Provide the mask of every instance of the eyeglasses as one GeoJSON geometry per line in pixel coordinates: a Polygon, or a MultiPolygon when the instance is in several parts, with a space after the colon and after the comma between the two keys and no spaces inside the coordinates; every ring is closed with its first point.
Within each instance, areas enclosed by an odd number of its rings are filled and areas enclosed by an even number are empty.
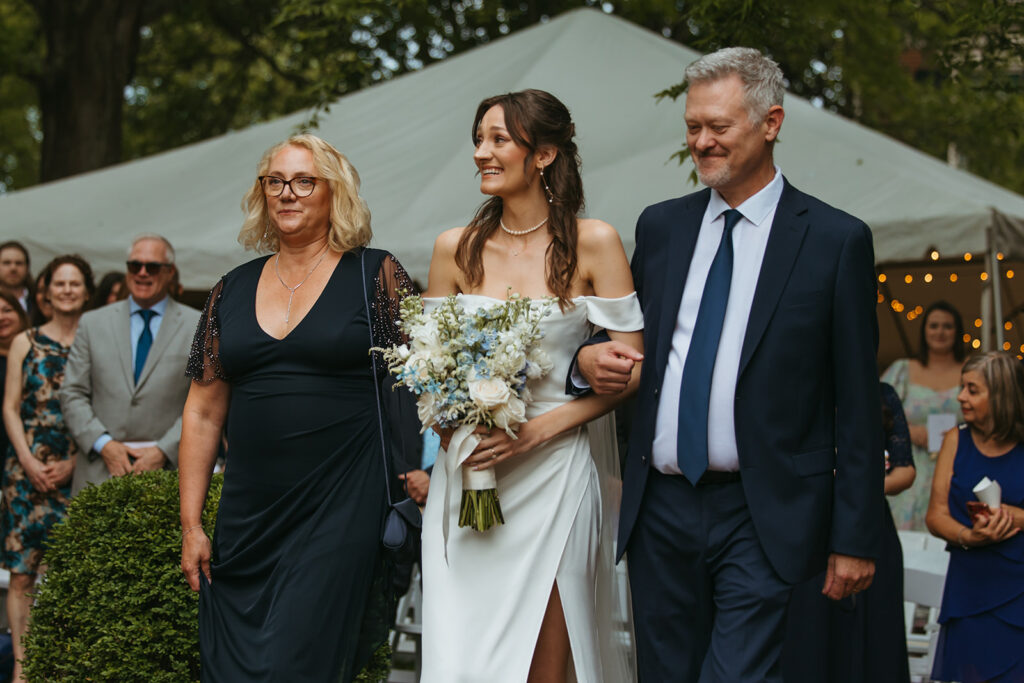
{"type": "Polygon", "coordinates": [[[126,262],[128,272],[132,274],[139,274],[144,270],[150,274],[159,274],[162,269],[171,267],[174,264],[162,262],[146,262],[135,260],[130,260],[126,262]]]}
{"type": "Polygon", "coordinates": [[[266,195],[276,197],[282,194],[286,185],[296,197],[307,197],[312,194],[316,186],[317,178],[313,177],[296,177],[289,181],[276,176],[260,176],[259,179],[266,195]]]}

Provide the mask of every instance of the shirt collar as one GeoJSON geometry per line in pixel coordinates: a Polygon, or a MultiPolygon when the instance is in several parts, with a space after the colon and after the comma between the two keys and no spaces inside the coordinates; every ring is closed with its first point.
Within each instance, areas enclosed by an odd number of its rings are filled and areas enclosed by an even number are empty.
{"type": "MultiPolygon", "coordinates": [[[[774,166],[775,174],[772,180],[764,187],[735,208],[753,225],[761,225],[770,213],[776,209],[784,187],[784,181],[779,167],[774,166]]],[[[709,214],[716,219],[731,208],[717,190],[712,189],[708,210],[709,214]]]]}
{"type": "MultiPolygon", "coordinates": [[[[148,309],[154,311],[159,316],[164,316],[169,297],[165,295],[165,297],[148,309]]],[[[144,309],[134,300],[133,296],[128,297],[130,308],[130,315],[133,315],[137,312],[144,309]]]]}

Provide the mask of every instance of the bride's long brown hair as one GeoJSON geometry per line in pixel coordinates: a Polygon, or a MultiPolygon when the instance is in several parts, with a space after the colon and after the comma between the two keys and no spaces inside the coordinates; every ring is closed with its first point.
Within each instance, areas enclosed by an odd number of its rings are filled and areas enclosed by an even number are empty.
{"type": "MultiPolygon", "coordinates": [[[[496,105],[503,108],[506,128],[515,142],[528,150],[523,170],[528,172],[537,150],[544,146],[553,147],[557,152],[553,161],[544,170],[544,177],[551,191],[545,195],[550,199],[548,227],[552,240],[546,251],[546,282],[549,290],[557,296],[562,307],[568,306],[571,287],[577,268],[577,216],[585,204],[580,170],[581,162],[574,139],[575,127],[566,106],[550,93],[530,88],[523,91],[495,96],[483,100],[478,107],[471,132],[475,143],[479,124],[486,112],[496,105]]],[[[482,252],[486,243],[498,229],[503,210],[503,200],[495,195],[484,202],[463,233],[456,250],[455,261],[471,286],[480,284],[483,278],[482,252]]]]}

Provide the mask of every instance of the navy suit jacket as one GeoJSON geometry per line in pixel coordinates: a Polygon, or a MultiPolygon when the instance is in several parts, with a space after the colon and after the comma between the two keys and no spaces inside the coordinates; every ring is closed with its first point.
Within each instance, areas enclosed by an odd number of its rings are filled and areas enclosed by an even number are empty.
{"type": "MultiPolygon", "coordinates": [[[[756,531],[769,561],[783,580],[795,583],[823,570],[829,552],[872,558],[879,556],[882,519],[878,499],[883,489],[884,467],[876,354],[877,345],[876,288],[871,232],[861,221],[785,184],[769,237],[744,338],[735,397],[735,426],[742,483],[756,531]]],[[[645,319],[643,365],[625,474],[618,544],[620,556],[626,550],[641,504],[648,472],[660,393],[685,281],[710,193],[708,189],[647,207],[638,220],[632,271],[645,319]]]]}

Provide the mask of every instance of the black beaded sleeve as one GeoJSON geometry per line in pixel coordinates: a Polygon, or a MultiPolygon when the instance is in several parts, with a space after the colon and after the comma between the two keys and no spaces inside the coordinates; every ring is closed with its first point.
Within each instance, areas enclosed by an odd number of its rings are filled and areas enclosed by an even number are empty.
{"type": "Polygon", "coordinates": [[[892,428],[885,435],[885,446],[889,453],[889,461],[891,466],[914,466],[909,429],[901,401],[893,387],[886,383],[881,383],[881,395],[883,404],[887,407],[892,416],[892,428]]]}
{"type": "Polygon", "coordinates": [[[209,384],[218,379],[228,380],[221,366],[219,355],[220,332],[218,310],[224,283],[222,278],[212,289],[205,305],[196,330],[185,372],[186,376],[201,384],[209,384]]]}
{"type": "Polygon", "coordinates": [[[400,313],[401,302],[405,297],[419,293],[412,279],[407,272],[393,255],[387,254],[383,259],[375,279],[374,293],[371,303],[371,310],[374,339],[378,347],[386,347],[402,344],[408,341],[407,337],[403,334],[398,324],[400,313]]]}

